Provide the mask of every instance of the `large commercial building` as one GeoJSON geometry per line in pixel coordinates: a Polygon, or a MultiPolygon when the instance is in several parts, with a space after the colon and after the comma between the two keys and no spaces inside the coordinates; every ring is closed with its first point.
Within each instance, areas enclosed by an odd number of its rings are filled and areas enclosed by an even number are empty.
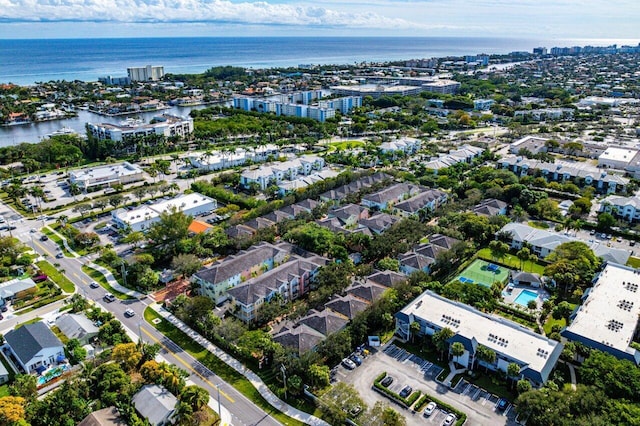
{"type": "Polygon", "coordinates": [[[618,358],[632,361],[640,365],[640,351],[630,346],[638,338],[638,321],[640,314],[640,271],[629,267],[617,264],[609,263],[597,277],[593,286],[585,291],[583,298],[583,302],[570,318],[571,322],[560,334],[569,341],[579,342],[588,347],[609,353],[618,358]]]}
{"type": "Polygon", "coordinates": [[[146,136],[157,135],[168,137],[176,136],[183,137],[188,137],[194,131],[193,119],[189,117],[181,117],[165,114],[154,117],[150,123],[146,123],[136,120],[128,120],[120,124],[103,123],[99,124],[87,123],[87,129],[94,137],[100,140],[127,141],[146,136]]]}
{"type": "Polygon", "coordinates": [[[135,67],[127,68],[128,77],[131,82],[142,81],[156,81],[161,80],[164,76],[164,66],[156,66],[148,65],[144,67],[135,67]]]}
{"type": "Polygon", "coordinates": [[[424,91],[435,93],[446,94],[453,94],[457,93],[461,86],[459,82],[452,80],[441,79],[426,83],[421,86],[424,91]]]}
{"type": "Polygon", "coordinates": [[[139,166],[126,162],[119,164],[112,164],[84,169],[69,171],[69,179],[72,184],[76,184],[81,189],[85,191],[89,191],[111,186],[114,184],[126,184],[139,181],[144,180],[144,172],[139,166]]]}
{"type": "Polygon", "coordinates": [[[375,99],[385,96],[393,96],[397,95],[404,96],[412,96],[417,95],[423,91],[421,87],[406,85],[394,85],[372,84],[365,84],[361,85],[346,85],[332,86],[330,89],[335,95],[360,97],[369,96],[375,99]]]}
{"type": "Polygon", "coordinates": [[[518,377],[528,379],[536,388],[546,383],[561,354],[563,347],[561,343],[547,338],[509,320],[481,312],[465,304],[449,300],[430,291],[426,291],[395,315],[396,321],[396,334],[406,341],[411,338],[411,324],[415,322],[420,324],[420,335],[432,335],[444,328],[449,328],[455,334],[446,342],[450,345],[455,342],[463,343],[465,353],[454,358],[457,363],[471,370],[478,364],[492,370],[506,372],[509,364],[514,363],[521,367],[518,377]],[[478,359],[478,350],[482,345],[496,353],[495,361],[489,362],[478,359]]]}
{"type": "Polygon", "coordinates": [[[123,229],[129,228],[133,231],[143,231],[147,229],[155,222],[159,221],[160,217],[163,212],[170,212],[174,209],[182,212],[186,215],[195,216],[202,214],[211,212],[217,209],[217,200],[198,193],[190,193],[166,200],[163,200],[154,204],[141,206],[132,210],[123,209],[119,209],[112,212],[112,219],[116,226],[123,229]]]}

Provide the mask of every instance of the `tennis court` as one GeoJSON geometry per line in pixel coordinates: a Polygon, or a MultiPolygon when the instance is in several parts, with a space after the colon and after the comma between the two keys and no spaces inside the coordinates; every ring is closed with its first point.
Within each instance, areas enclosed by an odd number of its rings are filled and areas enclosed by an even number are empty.
{"type": "Polygon", "coordinates": [[[468,266],[460,275],[456,277],[456,280],[465,283],[471,284],[473,283],[482,285],[486,287],[490,287],[496,281],[504,283],[508,277],[510,270],[507,268],[490,263],[480,259],[476,259],[473,263],[468,266]]]}

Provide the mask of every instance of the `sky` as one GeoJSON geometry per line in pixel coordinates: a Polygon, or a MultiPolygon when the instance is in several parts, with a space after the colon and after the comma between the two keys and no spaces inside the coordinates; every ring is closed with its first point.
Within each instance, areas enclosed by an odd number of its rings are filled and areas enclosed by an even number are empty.
{"type": "Polygon", "coordinates": [[[25,38],[52,38],[226,36],[445,36],[468,37],[532,37],[550,39],[576,39],[587,40],[610,39],[640,41],[640,0],[342,0],[68,0],[0,0],[0,39],[25,38]]]}

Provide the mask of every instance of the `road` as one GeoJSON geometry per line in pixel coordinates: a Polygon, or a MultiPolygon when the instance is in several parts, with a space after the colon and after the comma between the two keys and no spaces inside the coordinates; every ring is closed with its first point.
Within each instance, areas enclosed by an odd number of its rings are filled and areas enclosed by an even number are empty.
{"type": "Polygon", "coordinates": [[[102,299],[106,291],[101,287],[94,289],[88,286],[93,280],[81,270],[84,258],[54,258],[59,248],[52,240],[41,241],[42,234],[37,230],[42,226],[42,222],[24,218],[4,204],[0,204],[0,215],[17,227],[10,232],[41,255],[46,255],[52,263],[58,263],[65,274],[77,287],[79,293],[101,305],[104,309],[112,313],[129,329],[135,332],[145,343],[158,343],[162,346],[161,355],[170,363],[176,365],[188,372],[193,383],[206,389],[213,398],[217,399],[219,386],[221,403],[231,414],[232,423],[237,426],[259,426],[281,425],[270,414],[259,408],[233,387],[221,379],[177,345],[168,339],[154,328],[144,322],[143,315],[145,308],[152,302],[148,299],[117,300],[108,304],[102,299]],[[131,318],[125,317],[123,312],[131,308],[136,314],[131,318]],[[30,231],[36,228],[36,232],[30,231]]]}

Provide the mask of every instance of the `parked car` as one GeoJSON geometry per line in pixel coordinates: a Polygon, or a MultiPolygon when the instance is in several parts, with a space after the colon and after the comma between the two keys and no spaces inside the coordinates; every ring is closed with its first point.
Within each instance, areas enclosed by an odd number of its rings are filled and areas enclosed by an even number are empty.
{"type": "Polygon", "coordinates": [[[456,416],[454,414],[450,413],[449,413],[443,422],[443,426],[449,426],[453,425],[456,420],[456,416]]]}
{"type": "Polygon", "coordinates": [[[60,252],[59,251],[56,255],[56,259],[57,258],[59,259],[64,257],[64,253],[60,252]]]}
{"type": "Polygon", "coordinates": [[[387,387],[391,385],[393,383],[394,379],[392,376],[387,376],[383,378],[381,382],[380,382],[382,386],[387,387]]]}
{"type": "Polygon", "coordinates": [[[635,240],[631,240],[629,243],[629,245],[633,247],[634,246],[636,245],[636,241],[635,240]]]}
{"type": "Polygon", "coordinates": [[[135,312],[133,310],[129,309],[128,309],[124,312],[124,316],[128,318],[135,316],[135,312]]]}
{"type": "Polygon", "coordinates": [[[411,394],[413,390],[412,387],[407,385],[400,391],[399,396],[402,398],[406,398],[411,394]]]}
{"type": "Polygon", "coordinates": [[[509,401],[506,399],[502,398],[498,401],[497,408],[500,411],[505,411],[509,404],[509,401]]]}
{"type": "Polygon", "coordinates": [[[431,416],[437,407],[437,405],[435,402],[431,401],[432,402],[429,402],[425,408],[423,413],[424,417],[428,417],[431,416]]]}
{"type": "Polygon", "coordinates": [[[355,354],[353,354],[348,358],[350,359],[358,366],[362,365],[362,361],[363,362],[361,358],[355,354]]]}
{"type": "Polygon", "coordinates": [[[349,369],[352,370],[356,368],[356,364],[351,360],[348,358],[344,358],[341,363],[344,367],[349,369]]]}

